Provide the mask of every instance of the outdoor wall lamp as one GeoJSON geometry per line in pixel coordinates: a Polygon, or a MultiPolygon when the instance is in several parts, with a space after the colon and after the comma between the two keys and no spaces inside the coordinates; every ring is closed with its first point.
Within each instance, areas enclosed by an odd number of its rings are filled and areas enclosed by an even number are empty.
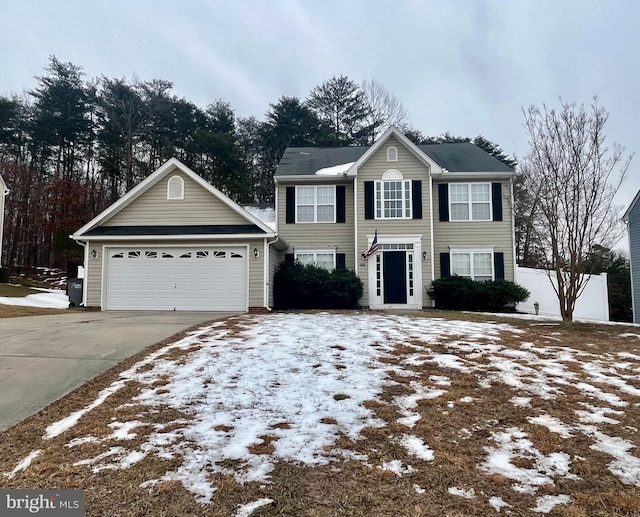
{"type": "Polygon", "coordinates": [[[259,250],[256,248],[254,248],[253,251],[253,256],[254,258],[258,258],[259,256],[259,250]]]}
{"type": "Polygon", "coordinates": [[[98,254],[98,253],[94,248],[91,252],[91,255],[93,259],[96,259],[98,254]]]}
{"type": "Polygon", "coordinates": [[[427,251],[423,251],[422,253],[422,257],[423,261],[426,261],[428,256],[427,251]]]}

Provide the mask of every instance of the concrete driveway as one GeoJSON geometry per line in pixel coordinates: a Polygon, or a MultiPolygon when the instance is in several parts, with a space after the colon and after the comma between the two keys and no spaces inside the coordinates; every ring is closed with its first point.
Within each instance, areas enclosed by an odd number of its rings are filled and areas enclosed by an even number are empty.
{"type": "Polygon", "coordinates": [[[0,319],[0,432],[37,412],[59,398],[123,360],[152,345],[188,328],[198,324],[232,315],[232,313],[188,312],[91,312],[87,311],[56,315],[0,319]]]}

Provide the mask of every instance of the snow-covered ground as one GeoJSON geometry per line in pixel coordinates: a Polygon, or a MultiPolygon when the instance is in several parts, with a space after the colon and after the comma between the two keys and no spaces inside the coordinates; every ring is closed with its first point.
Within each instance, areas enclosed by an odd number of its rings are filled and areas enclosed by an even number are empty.
{"type": "MultiPolygon", "coordinates": [[[[634,444],[613,433],[625,411],[640,407],[640,351],[598,355],[563,346],[533,344],[524,332],[510,325],[445,320],[373,313],[347,314],[320,313],[249,315],[213,324],[152,353],[126,371],[86,407],[47,427],[44,441],[60,436],[129,383],[140,383],[144,388],[128,405],[140,408],[135,419],[124,421],[113,418],[108,436],[84,435],[65,442],[67,447],[81,452],[83,443],[102,444],[102,452],[81,458],[74,464],[87,466],[97,473],[103,470],[127,469],[149,456],[179,460],[180,467],[156,479],[147,479],[141,486],[150,488],[162,481],[179,481],[203,503],[211,502],[217,489],[211,482],[212,472],[234,476],[239,483],[254,481],[268,483],[276,462],[285,460],[307,465],[337,464],[344,459],[363,462],[371,468],[390,471],[397,476],[411,476],[438,458],[427,436],[418,436],[415,430],[422,417],[418,409],[421,399],[443,399],[443,418],[482,397],[483,390],[508,387],[520,394],[509,401],[515,409],[532,408],[532,401],[554,401],[576,387],[588,402],[579,402],[563,420],[533,408],[528,423],[543,427],[563,440],[582,440],[609,460],[605,468],[623,484],[640,487],[640,462],[634,444]],[[399,412],[403,432],[388,437],[406,451],[406,458],[376,463],[364,453],[332,447],[341,434],[357,440],[365,428],[387,426],[363,402],[380,399],[383,390],[400,376],[406,378],[412,393],[397,396],[392,402],[399,412]],[[457,374],[474,373],[481,384],[454,398],[447,394],[457,374]],[[145,417],[161,407],[172,407],[189,416],[162,424],[145,422],[145,417]],[[417,378],[414,367],[437,367],[441,374],[417,378]],[[500,344],[504,335],[522,342],[517,348],[500,344]],[[261,446],[272,447],[270,454],[255,450],[261,446]],[[406,352],[398,356],[397,345],[401,344],[406,352]]],[[[549,489],[562,480],[580,481],[574,463],[580,459],[563,452],[542,453],[524,429],[496,421],[486,440],[484,460],[477,465],[479,476],[498,474],[509,481],[514,494],[530,494],[536,501],[529,511],[545,513],[572,500],[570,494],[549,495],[549,489]]],[[[449,496],[483,500],[498,512],[508,513],[509,498],[467,486],[450,486],[449,496]]],[[[264,499],[239,509],[237,515],[250,515],[254,508],[271,501],[264,499]]],[[[38,453],[34,451],[17,465],[12,474],[26,469],[38,453]]],[[[475,429],[459,429],[460,440],[473,435],[475,429]]],[[[413,484],[418,495],[430,488],[413,484]]]]}
{"type": "Polygon", "coordinates": [[[0,304],[6,305],[23,306],[46,308],[59,308],[61,309],[69,307],[69,301],[68,297],[63,290],[53,289],[37,289],[40,293],[31,294],[24,297],[0,297],[0,304]]]}

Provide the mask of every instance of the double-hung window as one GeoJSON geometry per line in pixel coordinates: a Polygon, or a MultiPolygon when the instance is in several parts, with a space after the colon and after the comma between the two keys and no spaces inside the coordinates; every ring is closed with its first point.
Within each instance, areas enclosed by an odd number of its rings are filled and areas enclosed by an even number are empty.
{"type": "Polygon", "coordinates": [[[490,280],[494,279],[493,250],[481,250],[465,251],[461,250],[459,251],[451,251],[450,255],[451,265],[451,274],[467,277],[477,281],[490,280]]]}
{"type": "Polygon", "coordinates": [[[322,251],[308,250],[295,253],[295,260],[304,265],[312,265],[326,269],[330,271],[336,268],[336,256],[335,252],[322,251]]]}
{"type": "Polygon", "coordinates": [[[336,223],[336,190],[335,186],[298,186],[296,189],[296,223],[336,223]]]}
{"type": "Polygon", "coordinates": [[[411,180],[395,179],[391,179],[387,180],[383,179],[375,182],[375,219],[410,219],[412,215],[411,209],[412,205],[411,200],[411,180]]]}
{"type": "Polygon", "coordinates": [[[449,209],[451,221],[492,221],[491,187],[491,183],[449,183],[449,209]]]}

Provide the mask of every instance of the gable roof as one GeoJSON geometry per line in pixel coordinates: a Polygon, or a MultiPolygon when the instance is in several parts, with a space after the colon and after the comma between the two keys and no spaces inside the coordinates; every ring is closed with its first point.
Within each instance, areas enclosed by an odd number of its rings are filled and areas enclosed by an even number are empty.
{"type": "Polygon", "coordinates": [[[479,147],[471,143],[440,143],[415,145],[396,128],[391,127],[371,146],[337,147],[333,148],[311,147],[291,147],[286,149],[275,173],[274,177],[301,176],[314,176],[318,170],[352,162],[356,162],[356,168],[363,162],[391,136],[395,136],[412,152],[423,162],[434,163],[437,167],[453,173],[502,173],[513,174],[514,170],[479,147]]]}
{"type": "MultiPolygon", "coordinates": [[[[71,238],[78,240],[110,234],[97,228],[134,201],[153,186],[177,169],[183,173],[210,193],[220,201],[247,220],[247,226],[253,229],[253,233],[259,233],[265,237],[274,237],[275,233],[273,229],[229,198],[202,178],[188,167],[175,158],[171,158],[144,180],[117,201],[94,218],[73,234],[71,238]]],[[[170,235],[170,233],[156,233],[163,230],[159,227],[140,227],[130,226],[130,231],[137,229],[144,232],[140,235],[170,235]]],[[[196,227],[180,226],[184,235],[191,229],[196,227]]],[[[229,229],[220,232],[229,236],[229,229]]],[[[222,228],[219,226],[210,226],[209,229],[222,228]]],[[[247,233],[245,230],[235,233],[247,233]]]]}
{"type": "Polygon", "coordinates": [[[418,148],[433,159],[439,165],[450,172],[501,172],[514,173],[513,169],[504,163],[488,153],[481,148],[471,143],[437,143],[433,144],[424,144],[418,145],[418,148]]]}
{"type": "Polygon", "coordinates": [[[623,221],[628,222],[629,216],[631,212],[640,198],[640,191],[638,191],[628,208],[625,212],[623,216],[623,221]]]}

